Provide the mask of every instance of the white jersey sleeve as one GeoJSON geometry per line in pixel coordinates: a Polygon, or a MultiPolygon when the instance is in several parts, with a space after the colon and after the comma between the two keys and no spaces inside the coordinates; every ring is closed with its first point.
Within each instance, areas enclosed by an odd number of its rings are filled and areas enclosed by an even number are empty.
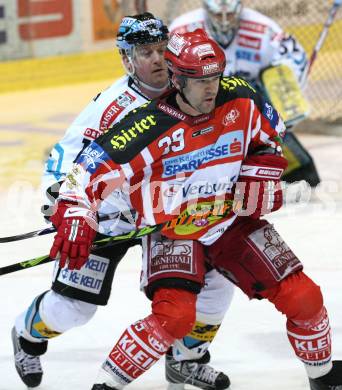
{"type": "Polygon", "coordinates": [[[53,199],[49,199],[46,190],[54,184],[63,181],[68,173],[72,170],[72,165],[82,151],[95,139],[113,124],[117,122],[131,110],[145,103],[147,100],[134,86],[132,79],[126,76],[118,80],[107,89],[95,97],[76,118],[67,130],[63,138],[54,146],[46,163],[42,179],[41,188],[45,197],[47,206],[53,203],[53,199]]]}

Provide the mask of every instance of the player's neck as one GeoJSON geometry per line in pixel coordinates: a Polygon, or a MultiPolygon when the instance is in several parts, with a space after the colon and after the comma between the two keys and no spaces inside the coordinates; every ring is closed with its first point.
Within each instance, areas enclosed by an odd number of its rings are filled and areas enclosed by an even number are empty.
{"type": "Polygon", "coordinates": [[[168,89],[166,87],[162,92],[158,91],[153,91],[145,89],[142,87],[141,86],[141,90],[143,94],[147,97],[152,100],[153,99],[158,98],[164,92],[168,89]]]}
{"type": "Polygon", "coordinates": [[[189,104],[183,100],[183,99],[179,93],[177,93],[176,98],[177,103],[181,111],[191,116],[198,116],[203,114],[195,109],[189,104]]]}
{"type": "Polygon", "coordinates": [[[168,88],[168,84],[164,85],[166,86],[162,88],[155,88],[148,86],[148,85],[141,82],[139,83],[139,87],[142,93],[149,99],[154,99],[160,97],[168,88]]]}

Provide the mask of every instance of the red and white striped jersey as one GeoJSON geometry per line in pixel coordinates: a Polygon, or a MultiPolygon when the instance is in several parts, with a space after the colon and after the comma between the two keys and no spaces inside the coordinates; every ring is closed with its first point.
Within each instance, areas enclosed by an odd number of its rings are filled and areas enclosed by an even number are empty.
{"type": "MultiPolygon", "coordinates": [[[[195,212],[200,209],[211,210],[216,207],[225,207],[232,198],[232,186],[238,179],[242,161],[253,149],[265,146],[275,148],[279,145],[279,137],[286,128],[275,109],[266,101],[245,81],[239,78],[222,78],[216,101],[216,107],[211,113],[193,117],[185,114],[178,109],[175,98],[177,92],[173,90],[159,99],[147,103],[133,111],[83,151],[61,189],[60,199],[76,200],[90,207],[98,209],[102,201],[110,196],[113,191],[119,188],[130,208],[136,211],[138,216],[132,223],[132,229],[166,222],[182,214],[195,212]]],[[[186,238],[197,239],[208,245],[215,241],[236,218],[235,214],[231,211],[222,218],[215,213],[207,214],[185,226],[176,226],[168,235],[173,238],[186,238]]],[[[119,234],[115,230],[106,234],[119,234]]]]}

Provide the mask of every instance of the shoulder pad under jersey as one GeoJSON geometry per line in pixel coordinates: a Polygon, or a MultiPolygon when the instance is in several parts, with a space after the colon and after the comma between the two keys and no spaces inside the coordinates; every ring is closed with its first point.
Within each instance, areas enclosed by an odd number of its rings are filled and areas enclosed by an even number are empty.
{"type": "Polygon", "coordinates": [[[179,119],[175,119],[165,114],[156,107],[158,100],[153,100],[146,103],[131,111],[120,121],[113,126],[103,135],[99,137],[96,141],[108,154],[114,162],[121,164],[129,162],[143,150],[147,146],[162,134],[179,122],[179,119]]]}
{"type": "Polygon", "coordinates": [[[261,97],[253,87],[245,80],[239,77],[231,76],[233,77],[223,77],[220,82],[220,86],[218,95],[217,100],[217,104],[221,105],[228,101],[241,98],[246,98],[254,100],[257,105],[259,105],[261,97]]]}

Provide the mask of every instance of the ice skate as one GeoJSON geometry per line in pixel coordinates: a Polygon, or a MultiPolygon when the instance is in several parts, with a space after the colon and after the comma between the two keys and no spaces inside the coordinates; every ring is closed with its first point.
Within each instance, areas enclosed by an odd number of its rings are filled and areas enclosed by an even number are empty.
{"type": "Polygon", "coordinates": [[[109,387],[109,386],[103,383],[104,384],[97,384],[93,385],[92,390],[117,390],[117,389],[113,387],[109,387]]]}
{"type": "Polygon", "coordinates": [[[170,353],[166,354],[165,369],[166,379],[169,383],[168,390],[181,390],[185,389],[185,384],[190,384],[204,390],[221,390],[229,388],[230,384],[230,381],[227,375],[222,372],[216,371],[214,368],[207,364],[210,358],[209,352],[205,352],[207,353],[199,360],[176,361],[170,353]]]}
{"type": "Polygon", "coordinates": [[[40,361],[41,350],[43,349],[45,353],[47,343],[31,343],[25,340],[18,336],[15,328],[13,326],[12,333],[12,341],[14,350],[15,366],[18,373],[20,377],[24,384],[30,388],[33,388],[39,386],[42,380],[43,373],[40,361]],[[38,347],[37,355],[33,355],[26,353],[22,347],[22,343],[26,343],[33,347],[38,347]]]}
{"type": "Polygon", "coordinates": [[[329,373],[321,377],[314,379],[309,379],[310,383],[310,389],[313,390],[342,390],[342,361],[333,361],[333,367],[329,373]]]}

